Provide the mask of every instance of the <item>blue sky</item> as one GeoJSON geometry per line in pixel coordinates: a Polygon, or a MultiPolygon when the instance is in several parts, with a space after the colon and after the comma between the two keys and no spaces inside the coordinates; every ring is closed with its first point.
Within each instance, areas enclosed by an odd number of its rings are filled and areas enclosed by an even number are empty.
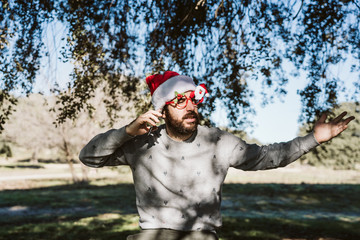
{"type": "MultiPolygon", "coordinates": [[[[300,97],[297,93],[297,90],[302,89],[306,86],[307,82],[305,74],[303,73],[297,78],[290,78],[287,89],[288,93],[282,103],[278,100],[271,104],[263,108],[257,103],[255,106],[257,113],[253,120],[257,125],[250,134],[250,136],[256,138],[264,143],[287,141],[297,136],[300,125],[298,121],[301,110],[301,101],[300,97]]],[[[350,72],[350,64],[347,62],[336,66],[331,69],[331,73],[336,76],[345,83],[348,89],[352,89],[351,85],[355,78],[358,78],[358,74],[350,72]]],[[[340,102],[345,101],[345,93],[342,93],[339,98],[340,102]]]]}
{"type": "MultiPolygon", "coordinates": [[[[244,129],[250,137],[255,138],[265,144],[275,142],[287,141],[297,136],[297,131],[299,127],[298,120],[301,109],[301,102],[300,97],[297,93],[297,90],[303,88],[307,81],[297,81],[294,79],[287,84],[288,93],[281,102],[279,99],[275,98],[274,102],[263,107],[260,101],[261,97],[259,92],[255,92],[253,100],[256,113],[255,115],[249,118],[255,126],[251,129],[244,129]]],[[[228,124],[228,119],[221,117],[224,116],[224,112],[218,111],[213,115],[213,119],[217,124],[219,126],[223,126],[228,124]]],[[[261,89],[261,87],[256,87],[260,83],[254,83],[252,89],[261,89]]]]}
{"type": "MultiPolygon", "coordinates": [[[[264,144],[287,141],[292,139],[298,136],[298,131],[300,124],[298,121],[301,110],[301,100],[297,92],[305,87],[308,82],[306,77],[306,73],[302,72],[299,77],[290,77],[286,88],[288,92],[281,102],[278,98],[275,98],[274,102],[263,107],[262,108],[260,98],[261,100],[260,92],[256,92],[253,101],[256,113],[256,115],[250,118],[254,126],[252,129],[246,129],[246,131],[250,137],[255,138],[264,144]]],[[[352,84],[354,80],[359,78],[358,74],[350,72],[351,60],[348,60],[347,62],[339,64],[331,68],[330,74],[342,80],[348,89],[353,89],[352,84]]],[[[220,110],[214,114],[214,120],[219,126],[223,126],[228,123],[227,119],[223,117],[225,113],[220,110]]],[[[260,82],[250,82],[249,84],[251,89],[261,89],[260,82]]],[[[339,98],[340,102],[345,101],[345,93],[342,93],[339,98]]]]}

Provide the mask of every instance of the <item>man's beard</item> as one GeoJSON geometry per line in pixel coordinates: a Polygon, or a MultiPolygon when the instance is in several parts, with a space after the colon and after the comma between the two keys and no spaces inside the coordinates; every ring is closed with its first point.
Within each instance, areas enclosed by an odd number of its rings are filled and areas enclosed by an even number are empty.
{"type": "Polygon", "coordinates": [[[167,127],[171,130],[171,132],[180,136],[185,136],[195,132],[199,123],[199,117],[197,113],[193,111],[188,112],[187,114],[183,116],[181,120],[174,119],[169,112],[167,108],[165,108],[165,113],[166,117],[165,119],[167,127]],[[186,119],[190,119],[195,117],[195,121],[187,124],[183,121],[186,119]]]}

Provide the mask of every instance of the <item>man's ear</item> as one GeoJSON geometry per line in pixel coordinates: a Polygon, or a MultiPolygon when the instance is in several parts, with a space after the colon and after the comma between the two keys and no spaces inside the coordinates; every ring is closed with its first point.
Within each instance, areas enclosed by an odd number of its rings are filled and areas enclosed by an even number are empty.
{"type": "Polygon", "coordinates": [[[167,106],[163,107],[162,111],[161,109],[162,118],[165,119],[166,114],[165,113],[165,107],[167,106]]]}

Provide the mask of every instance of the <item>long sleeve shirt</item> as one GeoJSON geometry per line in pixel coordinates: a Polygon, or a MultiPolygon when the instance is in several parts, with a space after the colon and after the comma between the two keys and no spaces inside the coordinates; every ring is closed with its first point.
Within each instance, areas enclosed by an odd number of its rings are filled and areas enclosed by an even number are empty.
{"type": "Polygon", "coordinates": [[[292,141],[261,146],[254,144],[248,144],[240,138],[219,129],[200,126],[190,139],[180,142],[174,140],[168,136],[164,124],[152,134],[133,137],[129,136],[123,128],[110,130],[94,137],[80,152],[80,159],[86,166],[97,167],[123,165],[129,165],[132,171],[136,196],[137,209],[140,217],[139,224],[142,229],[150,229],[163,228],[188,231],[193,230],[214,230],[221,225],[220,207],[221,203],[221,189],[229,167],[245,170],[263,170],[286,166],[319,144],[312,133],[305,136],[296,138],[292,141]]]}

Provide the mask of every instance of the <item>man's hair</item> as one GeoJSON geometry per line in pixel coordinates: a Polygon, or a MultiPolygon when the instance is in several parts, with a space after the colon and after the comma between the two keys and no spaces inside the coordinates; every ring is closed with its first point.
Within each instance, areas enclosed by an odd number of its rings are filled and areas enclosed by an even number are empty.
{"type": "Polygon", "coordinates": [[[162,109],[161,113],[164,114],[167,112],[168,112],[168,107],[170,107],[166,104],[162,109]]]}

